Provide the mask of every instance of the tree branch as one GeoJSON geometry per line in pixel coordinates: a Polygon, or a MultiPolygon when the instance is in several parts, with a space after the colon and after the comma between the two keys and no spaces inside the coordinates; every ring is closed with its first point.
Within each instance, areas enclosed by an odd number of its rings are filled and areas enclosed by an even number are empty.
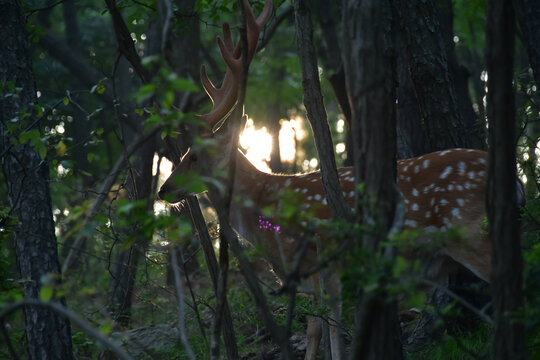
{"type": "MultiPolygon", "coordinates": [[[[162,126],[157,126],[155,127],[128,146],[114,165],[109,172],[102,185],[96,199],[92,205],[87,215],[84,219],[83,226],[87,225],[94,217],[106,198],[109,191],[124,164],[128,158],[141,148],[141,145],[156,135],[161,130],[162,126]]],[[[76,239],[67,255],[62,267],[62,274],[66,273],[71,267],[76,259],[77,253],[82,247],[87,237],[83,235],[76,239]]]]}
{"type": "Polygon", "coordinates": [[[17,309],[25,306],[44,307],[54,311],[59,314],[65,317],[82,329],[87,334],[101,343],[107,348],[111,350],[115,355],[124,360],[133,360],[133,358],[129,355],[114,341],[104,336],[78,315],[72,311],[57,303],[53,302],[45,302],[35,299],[25,299],[7,306],[0,313],[0,319],[2,319],[17,309]]]}

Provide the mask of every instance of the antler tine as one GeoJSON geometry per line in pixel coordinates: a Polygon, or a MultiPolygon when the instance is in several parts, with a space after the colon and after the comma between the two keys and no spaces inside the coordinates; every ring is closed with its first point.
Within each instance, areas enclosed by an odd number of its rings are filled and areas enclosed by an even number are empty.
{"type": "Polygon", "coordinates": [[[248,30],[248,63],[250,63],[256,51],[257,45],[258,40],[260,32],[263,26],[268,19],[271,14],[272,8],[272,0],[266,0],[263,10],[257,19],[256,19],[250,6],[248,0],[243,0],[245,10],[246,22],[248,30]]]}
{"type": "MultiPolygon", "coordinates": [[[[201,67],[201,82],[204,88],[214,105],[213,109],[209,113],[197,116],[209,126],[211,135],[213,129],[220,121],[228,116],[236,107],[240,73],[242,69],[241,48],[240,42],[234,48],[228,23],[223,23],[223,41],[219,36],[217,39],[218,45],[222,56],[227,65],[227,69],[221,87],[217,89],[208,77],[204,66],[201,67]]],[[[258,39],[261,28],[271,14],[272,6],[271,0],[266,0],[265,6],[262,12],[256,20],[247,0],[244,0],[243,4],[246,11],[246,19],[248,30],[248,66],[251,61],[255,53],[258,39]]]]}
{"type": "Polygon", "coordinates": [[[208,113],[198,117],[206,123],[211,130],[217,123],[228,115],[235,108],[237,100],[237,95],[239,76],[241,69],[241,59],[235,56],[236,49],[234,49],[230,30],[228,23],[223,23],[223,40],[218,36],[217,41],[222,57],[227,65],[227,71],[220,88],[216,88],[207,75],[205,66],[201,66],[201,80],[203,87],[212,101],[214,105],[213,109],[208,113]]]}

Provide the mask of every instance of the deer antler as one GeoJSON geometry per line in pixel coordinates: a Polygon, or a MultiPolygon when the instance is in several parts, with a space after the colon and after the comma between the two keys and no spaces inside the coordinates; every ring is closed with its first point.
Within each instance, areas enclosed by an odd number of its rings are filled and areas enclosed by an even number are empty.
{"type": "MultiPolygon", "coordinates": [[[[228,23],[223,23],[223,40],[218,36],[217,41],[222,57],[227,65],[227,70],[220,88],[216,88],[212,81],[208,78],[205,66],[201,66],[201,82],[203,87],[213,103],[213,108],[209,113],[197,116],[205,122],[210,129],[210,135],[215,125],[228,116],[236,108],[239,82],[242,69],[241,44],[240,42],[234,47],[231,35],[230,27],[228,23]]],[[[256,20],[248,0],[244,0],[243,3],[245,9],[248,41],[248,47],[247,52],[249,65],[256,51],[257,43],[261,29],[271,14],[272,6],[271,0],[266,0],[264,9],[256,20]]]]}

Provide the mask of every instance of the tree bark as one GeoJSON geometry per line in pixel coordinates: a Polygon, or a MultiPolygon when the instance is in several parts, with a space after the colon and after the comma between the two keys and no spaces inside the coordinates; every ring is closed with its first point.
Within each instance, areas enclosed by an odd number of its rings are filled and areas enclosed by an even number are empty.
{"type": "Polygon", "coordinates": [[[513,61],[515,28],[514,9],[510,0],[491,0],[488,4],[487,31],[487,53],[488,89],[487,106],[489,126],[488,178],[487,189],[487,209],[490,235],[493,243],[492,258],[492,284],[495,327],[494,344],[494,359],[525,359],[524,325],[516,312],[523,311],[522,272],[522,261],[520,243],[519,213],[517,201],[516,182],[516,142],[515,103],[513,85],[513,61]]]}
{"type": "MultiPolygon", "coordinates": [[[[356,214],[360,215],[359,221],[370,231],[365,231],[357,245],[370,254],[383,251],[385,261],[390,261],[394,255],[392,249],[381,246],[386,240],[393,221],[397,194],[396,175],[396,137],[395,108],[394,43],[392,27],[392,10],[390,1],[372,0],[351,0],[346,2],[343,11],[344,34],[348,34],[345,41],[344,56],[348,92],[351,105],[353,131],[355,176],[357,183],[365,183],[364,201],[360,200],[359,194],[356,195],[356,214]]],[[[397,310],[397,299],[384,290],[389,275],[377,273],[380,289],[375,292],[362,290],[356,313],[356,321],[350,359],[400,359],[402,355],[397,310]]],[[[383,271],[381,266],[373,262],[373,271],[383,271]]]]}
{"type": "MultiPolygon", "coordinates": [[[[48,274],[53,277],[56,283],[60,284],[58,253],[52,214],[49,184],[49,169],[47,161],[43,160],[29,143],[12,145],[12,140],[16,141],[22,131],[39,129],[40,119],[33,115],[23,119],[23,112],[34,114],[33,105],[37,103],[34,79],[25,30],[25,20],[19,1],[0,0],[0,31],[5,37],[0,43],[0,84],[3,88],[0,104],[0,129],[2,137],[0,148],[2,167],[7,186],[12,215],[18,218],[18,224],[14,233],[15,249],[19,271],[23,285],[25,297],[38,300],[41,287],[42,278],[48,274]],[[10,89],[8,82],[13,84],[14,88],[10,89]],[[14,132],[13,125],[19,127],[14,132]],[[11,91],[13,96],[7,96],[11,91]],[[12,129],[8,130],[8,123],[12,129]]],[[[25,306],[25,327],[28,355],[30,359],[73,359],[69,321],[50,310],[42,307],[25,306]]],[[[64,299],[56,300],[65,306],[64,299]]]]}
{"type": "Polygon", "coordinates": [[[486,149],[486,144],[484,130],[482,124],[478,119],[473,109],[469,91],[468,82],[470,75],[467,69],[459,64],[455,51],[454,34],[453,27],[454,15],[451,0],[437,1],[436,8],[441,30],[441,35],[445,50],[448,65],[448,69],[450,76],[453,81],[456,94],[459,113],[461,115],[465,127],[467,142],[471,148],[480,149],[486,149]]]}
{"type": "Polygon", "coordinates": [[[529,61],[534,73],[534,77],[537,85],[540,86],[540,2],[536,0],[515,0],[514,2],[516,10],[517,18],[519,22],[521,33],[521,39],[528,53],[529,61]]]}
{"type": "Polygon", "coordinates": [[[354,157],[353,152],[351,124],[351,110],[347,94],[346,87],[345,74],[341,57],[340,40],[337,33],[337,27],[333,16],[332,2],[324,0],[316,0],[317,17],[320,24],[322,33],[324,40],[324,44],[318,52],[326,70],[328,78],[333,90],[338,105],[345,119],[347,125],[346,130],[346,148],[347,156],[345,162],[345,166],[352,166],[354,157]]]}
{"type": "Polygon", "coordinates": [[[313,30],[309,6],[305,0],[294,0],[296,30],[302,73],[302,85],[304,92],[304,103],[310,123],[312,127],[320,162],[323,188],[332,217],[336,219],[345,219],[349,217],[350,210],[345,200],[340,186],[334,152],[334,147],[327,119],[327,115],[321,91],[318,70],[317,59],[313,43],[313,30]]]}
{"type": "Polygon", "coordinates": [[[448,62],[437,11],[433,0],[414,2],[403,0],[397,0],[395,4],[400,26],[400,31],[404,34],[407,46],[406,51],[409,70],[414,89],[419,106],[420,114],[425,128],[428,145],[428,152],[457,147],[468,147],[468,142],[465,131],[463,118],[459,111],[459,107],[453,79],[450,75],[448,62]]]}

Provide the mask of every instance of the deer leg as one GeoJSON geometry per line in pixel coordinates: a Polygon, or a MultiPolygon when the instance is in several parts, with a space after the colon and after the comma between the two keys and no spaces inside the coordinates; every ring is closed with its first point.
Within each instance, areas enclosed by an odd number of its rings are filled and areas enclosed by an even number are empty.
{"type": "Polygon", "coordinates": [[[307,318],[306,344],[306,349],[305,360],[312,360],[316,359],[319,345],[322,335],[322,321],[319,317],[308,315],[307,318]]]}
{"type": "Polygon", "coordinates": [[[326,283],[326,289],[329,295],[330,318],[329,319],[329,330],[331,350],[332,359],[340,359],[344,358],[344,353],[341,332],[341,313],[342,309],[341,298],[341,283],[338,276],[335,274],[329,274],[326,283]]]}

